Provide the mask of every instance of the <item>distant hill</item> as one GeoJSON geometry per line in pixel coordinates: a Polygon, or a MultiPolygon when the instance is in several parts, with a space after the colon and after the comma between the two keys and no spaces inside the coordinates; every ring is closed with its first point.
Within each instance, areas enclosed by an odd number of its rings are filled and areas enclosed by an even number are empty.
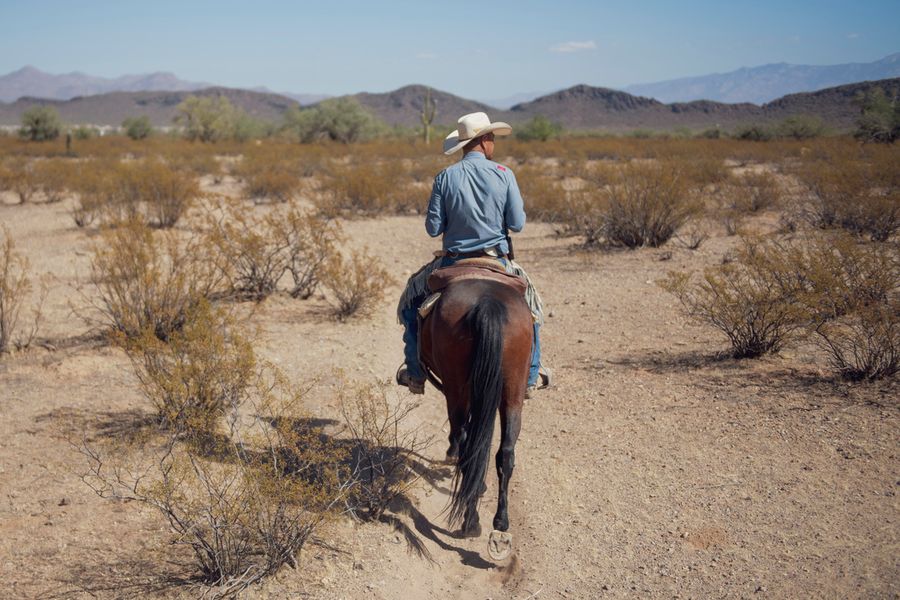
{"type": "MultiPolygon", "coordinates": [[[[420,126],[420,114],[428,87],[420,85],[409,85],[387,93],[361,93],[350,96],[358,101],[363,106],[390,125],[420,126]]],[[[498,112],[488,105],[456,96],[446,92],[431,89],[436,108],[435,123],[456,123],[457,119],[464,114],[481,111],[491,114],[498,112]]]]}
{"type": "Polygon", "coordinates": [[[89,96],[117,91],[180,91],[195,90],[210,87],[210,83],[193,82],[181,80],[171,73],[161,72],[138,75],[127,75],[115,78],[106,78],[93,76],[78,72],[56,75],[46,73],[32,66],[26,66],[21,69],[0,77],[0,101],[10,102],[22,97],[31,97],[61,100],[66,100],[80,96],[89,96]]]}
{"type": "Polygon", "coordinates": [[[116,92],[76,98],[64,101],[24,97],[12,103],[0,103],[0,125],[14,125],[20,123],[22,113],[30,107],[38,105],[54,106],[59,112],[64,122],[75,124],[118,125],[127,117],[147,115],[155,126],[172,125],[179,104],[190,95],[203,96],[223,96],[255,118],[270,121],[280,121],[284,112],[298,103],[294,100],[277,94],[267,94],[246,90],[217,87],[212,87],[196,91],[130,92],[116,92]]]}
{"type": "Polygon", "coordinates": [[[854,63],[824,66],[796,65],[781,63],[741,69],[727,73],[675,79],[660,82],[630,85],[624,89],[628,93],[650,97],[663,102],[687,102],[700,99],[731,103],[748,102],[758,104],[763,104],[789,94],[818,90],[856,82],[878,80],[900,77],[900,53],[895,53],[880,60],[868,63],[854,63]]]}
{"type": "MultiPolygon", "coordinates": [[[[853,128],[860,110],[854,101],[859,94],[877,86],[892,94],[900,94],[900,78],[844,85],[813,92],[791,94],[761,106],[749,103],[730,104],[705,100],[666,104],[653,99],[606,88],[579,85],[520,104],[504,111],[438,90],[431,90],[437,106],[436,124],[449,129],[460,115],[477,111],[486,111],[493,120],[503,120],[519,125],[537,115],[543,115],[571,130],[588,130],[618,132],[640,129],[669,130],[679,127],[701,129],[716,126],[726,129],[749,123],[773,123],[795,115],[817,115],[831,128],[841,130],[853,128]]],[[[118,125],[128,116],[147,115],[156,126],[171,125],[178,104],[191,94],[206,96],[224,96],[256,118],[278,122],[288,108],[297,104],[295,100],[282,95],[227,88],[209,88],[191,92],[120,92],[75,98],[65,101],[30,98],[22,98],[12,103],[0,103],[0,124],[17,125],[26,108],[36,105],[52,105],[58,109],[64,121],[75,124],[118,125]]],[[[391,125],[420,126],[419,117],[427,87],[413,84],[388,93],[375,94],[365,93],[352,96],[375,115],[391,125]]]]}
{"type": "Polygon", "coordinates": [[[579,85],[514,107],[506,114],[512,123],[523,122],[537,115],[544,115],[570,129],[596,129],[614,132],[641,129],[665,130],[680,127],[696,129],[718,126],[726,130],[742,124],[779,122],[791,116],[802,115],[818,116],[831,128],[845,130],[854,127],[860,109],[854,102],[857,95],[877,86],[891,93],[900,93],[900,78],[879,81],[856,83],[813,92],[792,94],[760,106],[749,103],[732,104],[702,100],[683,103],[665,104],[653,99],[635,96],[615,90],[579,85]]]}

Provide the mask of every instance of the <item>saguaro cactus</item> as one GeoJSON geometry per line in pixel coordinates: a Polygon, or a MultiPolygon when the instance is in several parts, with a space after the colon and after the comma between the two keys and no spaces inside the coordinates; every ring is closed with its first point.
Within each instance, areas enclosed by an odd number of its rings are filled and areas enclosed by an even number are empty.
{"type": "Polygon", "coordinates": [[[425,96],[422,109],[420,113],[420,118],[423,125],[424,133],[423,132],[425,144],[430,144],[431,127],[436,113],[436,104],[432,96],[431,90],[430,88],[426,88],[425,96]]]}

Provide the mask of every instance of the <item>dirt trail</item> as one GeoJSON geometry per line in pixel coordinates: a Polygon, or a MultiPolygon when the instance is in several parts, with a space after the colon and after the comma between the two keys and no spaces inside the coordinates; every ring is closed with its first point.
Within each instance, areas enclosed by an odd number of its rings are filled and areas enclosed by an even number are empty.
{"type": "MultiPolygon", "coordinates": [[[[411,553],[402,533],[389,526],[340,522],[322,534],[331,546],[311,545],[303,551],[303,565],[245,593],[246,598],[504,598],[692,597],[696,598],[889,597],[900,595],[900,460],[897,385],[849,385],[829,380],[821,356],[806,347],[756,362],[717,359],[725,344],[712,331],[685,321],[676,304],[653,283],[668,271],[715,263],[733,241],[714,237],[697,252],[677,248],[601,254],[576,252],[572,240],[558,239],[547,225],[529,225],[516,241],[519,257],[541,289],[549,314],[543,335],[547,363],[554,367],[558,385],[527,402],[510,495],[515,555],[503,564],[493,564],[486,553],[486,538],[462,541],[448,534],[441,512],[446,504],[450,478],[424,478],[417,486],[411,504],[398,518],[424,545],[432,561],[411,553]]],[[[190,597],[197,592],[170,580],[183,572],[159,555],[167,531],[153,513],[97,499],[78,479],[79,457],[69,443],[84,431],[94,437],[118,435],[145,407],[125,357],[113,348],[84,344],[51,352],[41,348],[0,362],[0,404],[4,413],[0,443],[0,575],[5,597],[190,597]]],[[[340,366],[354,380],[389,379],[401,358],[401,341],[393,305],[399,283],[373,319],[340,324],[322,318],[326,304],[320,297],[302,303],[281,295],[264,302],[253,318],[263,331],[259,351],[300,382],[340,366]]],[[[65,205],[0,206],[0,221],[10,228],[37,273],[53,273],[44,334],[55,337],[79,335],[85,326],[68,308],[86,293],[88,236],[72,227],[65,205]]],[[[401,280],[420,265],[434,246],[416,217],[353,221],[345,225],[354,245],[367,245],[401,280]]],[[[426,453],[440,471],[447,421],[442,398],[430,387],[413,419],[437,439],[426,453]]],[[[311,412],[328,419],[339,415],[326,381],[309,397],[311,412]]],[[[486,526],[493,516],[496,481],[491,475],[481,517],[486,526]]]]}

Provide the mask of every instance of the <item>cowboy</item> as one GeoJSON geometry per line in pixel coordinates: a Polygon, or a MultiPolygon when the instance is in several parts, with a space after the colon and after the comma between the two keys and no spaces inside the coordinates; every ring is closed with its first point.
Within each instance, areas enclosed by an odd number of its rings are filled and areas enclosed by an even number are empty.
{"type": "Polygon", "coordinates": [[[407,386],[412,393],[423,394],[426,377],[418,358],[418,309],[428,295],[426,282],[429,274],[437,268],[448,266],[462,259],[478,257],[492,257],[504,264],[509,272],[524,276],[530,285],[526,297],[535,317],[533,354],[528,380],[529,393],[536,388],[539,376],[545,388],[550,382],[549,371],[541,367],[540,358],[539,327],[542,321],[540,299],[523,270],[511,260],[508,231],[519,232],[524,227],[526,218],[522,198],[513,172],[507,167],[492,161],[495,145],[495,136],[508,136],[513,129],[504,122],[492,123],[484,112],[466,114],[458,120],[458,128],[444,139],[444,152],[447,156],[464,149],[462,159],[438,174],[435,178],[425,221],[426,232],[432,237],[443,235],[443,250],[438,258],[410,277],[398,308],[398,317],[404,326],[405,362],[397,372],[397,384],[407,386]]]}

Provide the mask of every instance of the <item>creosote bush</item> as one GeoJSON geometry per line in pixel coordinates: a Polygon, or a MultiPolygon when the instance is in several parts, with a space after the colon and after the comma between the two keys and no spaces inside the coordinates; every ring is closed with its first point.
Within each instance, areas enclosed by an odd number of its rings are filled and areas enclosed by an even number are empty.
{"type": "Polygon", "coordinates": [[[393,400],[388,396],[390,387],[386,382],[342,387],[339,396],[341,411],[345,426],[353,444],[354,486],[349,498],[351,508],[354,514],[368,520],[378,520],[394,500],[408,491],[418,478],[418,474],[411,468],[413,460],[430,444],[430,439],[408,424],[408,417],[418,406],[417,402],[393,400]]]}
{"type": "Polygon", "coordinates": [[[343,320],[355,315],[365,316],[371,314],[377,305],[384,299],[386,287],[393,281],[390,275],[368,251],[354,251],[346,260],[336,253],[328,260],[322,272],[321,284],[330,291],[328,298],[332,305],[335,318],[343,320]]]}
{"type": "Polygon", "coordinates": [[[855,381],[880,379],[895,376],[900,370],[900,300],[894,298],[891,302],[861,308],[853,313],[837,319],[824,321],[818,324],[815,331],[821,346],[828,351],[832,366],[843,378],[855,381]]]}
{"type": "Polygon", "coordinates": [[[723,192],[727,206],[740,213],[755,213],[777,207],[779,203],[780,194],[778,184],[774,176],[767,172],[752,172],[737,176],[733,176],[731,185],[727,186],[723,192]]]}
{"type": "Polygon", "coordinates": [[[242,208],[238,203],[226,204],[220,212],[210,212],[207,216],[207,238],[216,252],[215,263],[223,279],[228,282],[233,297],[237,299],[262,301],[276,291],[278,283],[291,261],[289,250],[291,241],[283,232],[279,216],[275,213],[257,216],[242,208]]]}
{"type": "Polygon", "coordinates": [[[170,231],[154,232],[139,221],[129,221],[104,232],[100,242],[93,247],[90,280],[97,291],[97,299],[92,301],[100,316],[100,323],[128,338],[136,338],[144,335],[149,330],[159,339],[165,341],[185,324],[188,315],[201,301],[217,294],[221,281],[209,251],[209,246],[196,236],[184,241],[170,231]]]}
{"type": "Polygon", "coordinates": [[[255,381],[256,362],[250,342],[238,333],[235,320],[222,310],[213,308],[207,301],[201,301],[188,309],[181,328],[169,334],[165,342],[159,339],[154,328],[148,327],[131,340],[123,337],[122,344],[132,362],[144,394],[154,406],[160,425],[167,430],[187,434],[197,439],[216,435],[225,417],[237,418],[237,412],[255,381]]]}
{"type": "Polygon", "coordinates": [[[146,161],[128,162],[91,161],[78,167],[73,186],[79,195],[79,202],[72,211],[77,226],[83,227],[97,220],[110,224],[123,220],[139,219],[154,227],[169,228],[175,225],[200,195],[199,187],[191,174],[177,170],[160,160],[155,159],[146,161]]]}
{"type": "Polygon", "coordinates": [[[701,279],[693,284],[690,274],[672,273],[660,284],[679,298],[690,315],[721,330],[732,342],[732,355],[738,358],[753,357],[780,349],[792,334],[802,329],[814,334],[831,356],[832,362],[841,375],[853,379],[871,379],[896,374],[900,299],[900,258],[893,247],[883,244],[862,244],[847,235],[814,234],[807,238],[785,242],[748,238],[731,261],[705,270],[701,279]]]}
{"type": "Polygon", "coordinates": [[[0,190],[7,190],[13,192],[18,198],[20,203],[24,204],[28,202],[41,190],[37,179],[35,176],[31,162],[26,159],[21,158],[17,158],[0,163],[0,190]]]}
{"type": "MultiPolygon", "coordinates": [[[[382,164],[368,163],[332,166],[328,177],[323,183],[323,196],[319,203],[320,210],[325,214],[334,215],[345,213],[352,215],[371,215],[390,212],[398,212],[397,196],[400,189],[404,184],[402,174],[394,163],[382,164]]],[[[401,213],[407,207],[402,205],[401,213]]]]}
{"type": "Polygon", "coordinates": [[[8,231],[4,227],[0,231],[0,354],[9,352],[18,323],[21,307],[31,287],[28,272],[29,268],[27,259],[16,251],[14,242],[8,231]]]}
{"type": "Polygon", "coordinates": [[[336,221],[325,219],[308,212],[291,209],[279,221],[276,227],[276,234],[283,239],[288,259],[287,268],[292,278],[293,284],[288,293],[294,298],[308,299],[318,288],[322,271],[330,257],[337,255],[337,247],[344,239],[340,226],[336,221]]]}
{"type": "Polygon", "coordinates": [[[790,289],[786,290],[778,283],[791,277],[791,273],[782,272],[787,266],[779,267],[755,241],[748,240],[738,252],[736,260],[706,269],[695,283],[690,273],[671,273],[659,284],[679,299],[689,315],[697,320],[711,324],[725,334],[731,343],[733,358],[752,358],[780,350],[790,335],[805,323],[806,313],[797,302],[790,289]]]}
{"type": "Polygon", "coordinates": [[[33,166],[31,174],[45,201],[51,203],[60,202],[71,187],[76,170],[74,165],[66,159],[54,158],[37,161],[33,166]]]}
{"type": "Polygon", "coordinates": [[[801,166],[796,174],[809,187],[810,197],[801,207],[802,215],[812,226],[823,229],[842,228],[855,234],[866,236],[875,241],[888,241],[900,228],[900,190],[885,179],[890,176],[890,170],[886,173],[877,171],[872,164],[857,159],[848,158],[837,161],[815,161],[801,166]]]}
{"type": "MultiPolygon", "coordinates": [[[[167,347],[147,338],[154,351],[164,353],[161,370],[143,371],[154,382],[143,389],[154,398],[160,394],[186,401],[193,411],[209,411],[208,419],[200,419],[204,428],[214,428],[223,410],[229,413],[227,428],[199,431],[188,429],[159,431],[138,447],[114,447],[106,451],[84,444],[81,449],[88,462],[83,479],[100,497],[133,501],[155,509],[169,525],[173,540],[163,548],[188,547],[200,580],[211,587],[204,596],[229,597],[287,565],[297,569],[303,546],[321,524],[336,515],[345,502],[351,476],[346,466],[346,453],[310,422],[299,406],[303,396],[273,367],[255,361],[249,348],[228,347],[233,332],[222,332],[219,318],[201,308],[196,321],[167,347]],[[215,365],[218,353],[225,351],[226,365],[215,365]],[[229,403],[246,404],[247,410],[237,413],[229,403]],[[229,371],[228,366],[237,367],[240,374],[229,371]],[[213,400],[209,404],[194,399],[213,400]]],[[[145,367],[136,362],[139,372],[145,367]]]]}
{"type": "Polygon", "coordinates": [[[602,240],[609,245],[635,248],[643,246],[658,247],[670,239],[680,227],[698,212],[699,205],[686,178],[675,163],[629,163],[613,173],[610,184],[598,190],[596,197],[585,203],[574,227],[584,236],[588,245],[598,244],[602,240]]]}

